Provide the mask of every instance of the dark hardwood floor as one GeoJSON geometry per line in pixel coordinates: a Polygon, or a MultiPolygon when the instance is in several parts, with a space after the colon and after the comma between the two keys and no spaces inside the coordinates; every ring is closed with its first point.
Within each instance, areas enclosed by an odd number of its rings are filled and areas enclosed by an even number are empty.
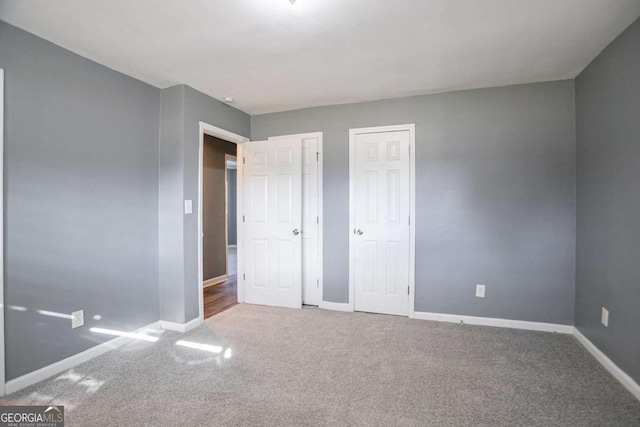
{"type": "Polygon", "coordinates": [[[237,276],[234,275],[224,282],[217,285],[211,286],[204,289],[204,318],[206,319],[227,309],[237,304],[237,276]]]}

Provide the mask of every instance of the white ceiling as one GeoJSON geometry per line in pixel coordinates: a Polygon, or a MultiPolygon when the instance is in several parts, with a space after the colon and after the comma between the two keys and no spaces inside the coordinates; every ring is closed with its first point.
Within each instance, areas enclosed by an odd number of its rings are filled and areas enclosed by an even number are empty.
{"type": "Polygon", "coordinates": [[[299,0],[293,5],[287,0],[0,0],[0,18],[102,64],[162,88],[178,84],[186,84],[218,99],[229,95],[236,100],[235,106],[251,114],[447,91],[573,78],[608,44],[640,15],[640,0],[299,0]]]}

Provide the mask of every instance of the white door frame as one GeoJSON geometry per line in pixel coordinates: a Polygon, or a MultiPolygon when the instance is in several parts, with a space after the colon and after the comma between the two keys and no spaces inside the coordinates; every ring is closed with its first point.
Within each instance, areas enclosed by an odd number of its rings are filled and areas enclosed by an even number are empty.
{"type": "Polygon", "coordinates": [[[0,194],[0,283],[0,353],[1,357],[0,364],[0,396],[5,396],[5,357],[4,334],[4,234],[4,220],[3,216],[4,208],[4,189],[3,182],[4,170],[3,172],[4,134],[4,70],[0,68],[0,194]]]}
{"type": "MultiPolygon", "coordinates": [[[[209,124],[204,122],[199,122],[199,152],[198,175],[198,272],[199,312],[198,325],[202,324],[204,320],[203,272],[203,241],[202,237],[203,229],[203,223],[202,219],[203,215],[202,203],[203,199],[203,166],[204,134],[208,135],[233,143],[237,144],[237,158],[243,158],[243,143],[248,142],[249,138],[244,137],[209,124]]],[[[242,162],[237,162],[238,171],[237,174],[237,228],[238,244],[237,251],[241,254],[240,239],[243,235],[242,220],[241,222],[242,200],[241,188],[242,180],[242,162]]],[[[237,256],[237,272],[239,278],[242,273],[242,264],[241,257],[237,256]]],[[[238,302],[244,302],[244,294],[238,285],[238,302]]]]}
{"type": "MultiPolygon", "coordinates": [[[[284,135],[280,135],[268,138],[268,140],[279,138],[288,138],[292,137],[297,138],[305,139],[312,138],[317,138],[318,142],[318,179],[318,235],[318,275],[320,295],[319,307],[324,308],[323,287],[323,230],[323,147],[323,132],[311,132],[307,133],[284,135]]],[[[238,290],[240,286],[244,287],[244,283],[238,280],[238,290]]]]}
{"type": "Polygon", "coordinates": [[[410,214],[409,233],[410,231],[409,254],[409,291],[408,318],[414,318],[415,310],[415,195],[415,124],[399,125],[350,129],[349,134],[349,252],[349,299],[348,306],[350,311],[355,311],[354,262],[355,257],[354,244],[354,237],[352,230],[356,228],[353,209],[354,203],[355,161],[356,145],[355,147],[356,135],[363,134],[402,131],[409,131],[410,137],[409,146],[410,154],[409,158],[410,170],[410,205],[409,210],[410,214]]]}

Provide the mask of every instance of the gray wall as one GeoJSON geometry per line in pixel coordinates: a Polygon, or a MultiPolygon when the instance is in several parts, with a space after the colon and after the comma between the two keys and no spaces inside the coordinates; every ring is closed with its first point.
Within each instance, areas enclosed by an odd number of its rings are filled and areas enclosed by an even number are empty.
{"type": "Polygon", "coordinates": [[[161,194],[159,218],[167,218],[166,222],[161,221],[160,234],[161,274],[160,278],[161,296],[160,309],[163,320],[182,323],[198,318],[199,310],[198,256],[197,202],[198,196],[199,128],[200,121],[246,137],[250,135],[250,116],[187,86],[182,85],[162,90],[163,131],[161,141],[161,152],[160,175],[161,185],[172,190],[161,194]],[[193,200],[193,215],[181,215],[179,221],[177,212],[183,212],[183,201],[185,200],[193,200]],[[165,113],[171,122],[182,123],[182,131],[176,133],[173,124],[164,125],[165,113]],[[181,294],[178,298],[172,300],[168,297],[175,294],[181,294]],[[165,269],[172,274],[162,274],[165,269]]]}
{"type": "Polygon", "coordinates": [[[184,266],[182,259],[184,253],[183,224],[183,160],[184,98],[185,86],[176,86],[161,90],[160,109],[159,164],[159,286],[160,319],[183,323],[185,307],[183,283],[184,273],[184,266]]]}
{"type": "Polygon", "coordinates": [[[91,326],[130,331],[158,320],[158,139],[160,90],[104,67],[0,21],[0,67],[5,69],[5,230],[6,372],[8,381],[114,338],[89,332],[91,326]],[[44,315],[37,310],[67,314],[80,309],[85,309],[85,326],[72,331],[70,320],[44,315]],[[27,311],[15,311],[12,306],[24,307],[27,311]]]}
{"type": "Polygon", "coordinates": [[[577,146],[577,244],[576,327],[591,341],[637,382],[640,382],[640,336],[637,331],[640,324],[640,183],[640,21],[636,21],[579,75],[576,82],[577,146]],[[601,306],[610,309],[609,329],[600,324],[601,306]]]}
{"type": "Polygon", "coordinates": [[[252,117],[252,140],[259,140],[278,135],[317,131],[324,131],[324,294],[327,301],[348,302],[348,163],[349,153],[348,130],[352,128],[409,123],[416,123],[416,310],[570,324],[574,319],[575,213],[575,125],[573,80],[449,93],[383,101],[315,108],[252,117]],[[488,286],[486,299],[474,297],[477,282],[488,286]]]}
{"type": "Polygon", "coordinates": [[[236,155],[237,145],[211,136],[206,135],[204,140],[203,157],[203,279],[207,280],[227,274],[227,231],[225,215],[227,184],[226,179],[226,162],[225,155],[236,155]]]}
{"type": "Polygon", "coordinates": [[[228,225],[228,245],[237,245],[237,169],[227,169],[227,180],[228,184],[227,193],[228,197],[227,201],[228,217],[227,221],[228,225]]]}

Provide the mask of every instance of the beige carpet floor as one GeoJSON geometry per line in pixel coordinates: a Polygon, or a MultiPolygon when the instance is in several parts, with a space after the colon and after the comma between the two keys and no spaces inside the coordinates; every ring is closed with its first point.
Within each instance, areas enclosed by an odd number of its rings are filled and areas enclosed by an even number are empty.
{"type": "Polygon", "coordinates": [[[65,373],[1,400],[0,404],[65,404],[68,426],[599,426],[640,426],[640,403],[600,366],[570,335],[441,323],[372,314],[331,312],[315,309],[292,310],[240,304],[207,320],[205,325],[187,334],[163,332],[157,342],[135,341],[65,373]]]}

